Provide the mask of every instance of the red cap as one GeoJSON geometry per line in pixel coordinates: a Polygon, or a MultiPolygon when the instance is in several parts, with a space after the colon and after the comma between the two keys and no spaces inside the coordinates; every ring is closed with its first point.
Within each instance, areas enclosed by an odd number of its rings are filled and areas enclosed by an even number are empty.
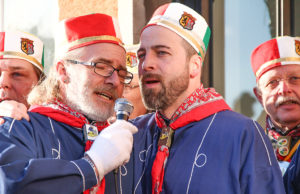
{"type": "Polygon", "coordinates": [[[96,13],[94,14],[85,15],[62,20],[59,24],[58,31],[55,39],[56,45],[56,53],[64,53],[70,51],[74,49],[93,44],[98,43],[110,43],[119,45],[123,47],[123,43],[121,39],[120,31],[118,21],[110,16],[105,14],[96,13]]]}
{"type": "Polygon", "coordinates": [[[257,79],[258,79],[266,72],[275,67],[285,65],[296,64],[300,65],[300,37],[294,37],[284,36],[282,37],[278,37],[265,42],[260,45],[252,52],[251,59],[251,63],[253,71],[257,79]]]}

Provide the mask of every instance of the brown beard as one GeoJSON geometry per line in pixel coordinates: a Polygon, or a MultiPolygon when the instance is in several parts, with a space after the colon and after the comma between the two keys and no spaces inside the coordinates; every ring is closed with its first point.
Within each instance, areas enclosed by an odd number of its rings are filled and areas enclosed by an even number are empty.
{"type": "Polygon", "coordinates": [[[178,76],[177,76],[167,83],[164,82],[163,77],[163,76],[156,74],[145,74],[142,79],[142,88],[141,89],[142,93],[143,101],[147,109],[164,110],[166,109],[173,104],[180,95],[188,88],[189,82],[189,72],[188,65],[187,65],[184,72],[178,76]],[[158,80],[161,84],[161,88],[158,92],[157,89],[151,89],[153,88],[148,89],[144,87],[144,82],[143,80],[146,78],[154,78],[158,80]]]}

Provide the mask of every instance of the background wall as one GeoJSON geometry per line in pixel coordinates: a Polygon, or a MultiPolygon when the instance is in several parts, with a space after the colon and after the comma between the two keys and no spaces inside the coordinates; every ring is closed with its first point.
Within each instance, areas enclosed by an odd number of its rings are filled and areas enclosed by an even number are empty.
{"type": "Polygon", "coordinates": [[[59,14],[59,20],[60,20],[71,17],[88,14],[91,13],[104,13],[112,16],[117,17],[118,11],[118,0],[68,0],[58,0],[59,14]]]}

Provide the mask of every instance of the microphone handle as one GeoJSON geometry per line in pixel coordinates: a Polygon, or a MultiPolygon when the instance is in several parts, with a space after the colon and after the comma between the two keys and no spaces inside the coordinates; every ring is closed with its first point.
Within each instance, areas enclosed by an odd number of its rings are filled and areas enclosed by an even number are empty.
{"type": "MultiPolygon", "coordinates": [[[[118,121],[119,120],[126,120],[126,122],[129,118],[129,114],[127,112],[123,111],[118,111],[116,115],[118,121]]],[[[116,194],[119,194],[118,189],[118,175],[119,167],[115,169],[114,169],[113,173],[114,173],[115,184],[115,188],[116,194]]]]}
{"type": "Polygon", "coordinates": [[[116,116],[117,120],[124,120],[128,121],[129,117],[129,115],[124,112],[119,113],[118,111],[118,114],[116,116]]]}
{"type": "MultiPolygon", "coordinates": [[[[129,116],[127,112],[123,111],[118,111],[116,116],[117,118],[117,120],[124,120],[128,121],[129,116]]],[[[114,174],[117,174],[118,172],[118,168],[114,169],[114,174]]]]}

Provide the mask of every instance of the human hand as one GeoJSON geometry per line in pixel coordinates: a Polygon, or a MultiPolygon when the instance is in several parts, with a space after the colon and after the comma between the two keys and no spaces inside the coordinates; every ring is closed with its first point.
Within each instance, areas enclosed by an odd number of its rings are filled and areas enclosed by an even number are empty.
{"type": "Polygon", "coordinates": [[[92,145],[89,151],[85,152],[93,161],[97,169],[99,176],[100,180],[109,172],[118,167],[129,161],[133,143],[133,134],[139,130],[135,126],[128,122],[123,120],[118,120],[111,125],[103,130],[98,136],[92,145]]]}
{"type": "Polygon", "coordinates": [[[108,118],[107,121],[110,125],[114,123],[117,119],[116,116],[112,116],[108,118]]]}
{"type": "MultiPolygon", "coordinates": [[[[28,114],[27,113],[27,108],[24,104],[17,102],[13,100],[6,100],[1,102],[0,103],[0,116],[4,116],[11,117],[15,119],[20,120],[23,118],[24,118],[29,121],[30,119],[28,114]]],[[[0,118],[0,124],[2,124],[4,123],[4,119],[2,118],[0,118]]]]}

